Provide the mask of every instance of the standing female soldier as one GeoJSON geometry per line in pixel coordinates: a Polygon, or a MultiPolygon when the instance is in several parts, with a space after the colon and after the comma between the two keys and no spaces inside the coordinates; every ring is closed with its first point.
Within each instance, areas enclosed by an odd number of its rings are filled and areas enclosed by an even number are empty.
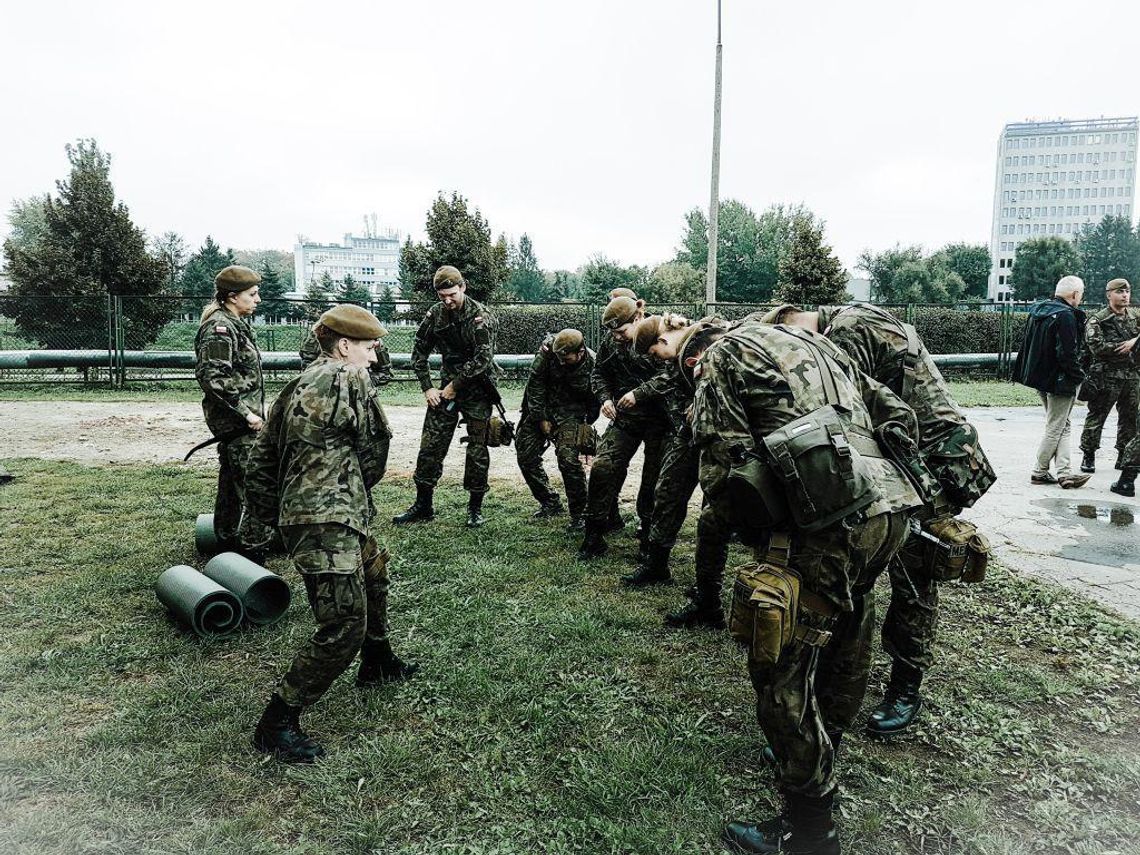
{"type": "Polygon", "coordinates": [[[235,544],[245,490],[245,465],[256,434],[264,425],[265,403],[260,354],[250,320],[261,300],[259,294],[260,274],[246,267],[230,265],[215,276],[215,298],[204,308],[195,342],[196,377],[204,393],[203,410],[209,431],[217,438],[220,464],[214,518],[215,533],[220,544],[235,544]]]}

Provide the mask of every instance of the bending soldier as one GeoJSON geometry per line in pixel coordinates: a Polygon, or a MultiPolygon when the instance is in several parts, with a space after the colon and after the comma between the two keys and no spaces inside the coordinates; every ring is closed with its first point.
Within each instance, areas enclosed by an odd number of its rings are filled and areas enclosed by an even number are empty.
{"type": "MultiPolygon", "coordinates": [[[[886,386],[916,412],[920,450],[943,490],[925,504],[917,516],[926,526],[959,515],[964,507],[972,506],[997,479],[980,444],[976,429],[966,421],[916,330],[880,307],[864,304],[841,307],[824,307],[808,313],[786,304],[766,314],[767,322],[788,324],[823,334],[844,352],[859,370],[886,386]]],[[[915,532],[887,569],[891,587],[890,603],[882,628],[883,645],[893,664],[885,696],[865,722],[872,735],[891,736],[912,725],[921,708],[920,682],[934,662],[934,644],[939,611],[938,568],[934,566],[928,538],[915,532]]]]}
{"type": "Polygon", "coordinates": [[[260,274],[246,267],[231,264],[215,276],[215,297],[203,310],[195,342],[196,378],[204,394],[202,405],[207,425],[214,437],[218,437],[219,472],[214,515],[214,528],[219,544],[235,544],[245,493],[246,460],[256,435],[263,425],[265,401],[260,352],[250,320],[261,300],[259,294],[260,274]]]}
{"type": "Polygon", "coordinates": [[[324,753],[322,747],[300,728],[302,710],[315,704],[360,653],[361,661],[355,684],[362,687],[407,679],[418,667],[403,662],[393,653],[387,634],[388,553],[368,531],[372,513],[369,493],[382,474],[383,464],[376,455],[379,440],[389,431],[366,368],[375,360],[374,346],[385,332],[372,314],[355,305],[340,305],[324,313],[314,330],[323,354],[278,395],[268,422],[251,455],[247,523],[243,522],[243,535],[278,525],[290,557],[303,580],[317,627],[311,639],[298,651],[259,721],[253,739],[255,747],[288,762],[310,762],[324,753]]]}
{"type": "Polygon", "coordinates": [[[679,365],[697,376],[692,425],[695,442],[702,449],[700,478],[707,500],[750,542],[757,542],[757,563],[740,569],[733,600],[733,636],[748,643],[749,671],[757,697],[757,717],[776,759],[777,785],[786,806],[781,816],[758,824],[734,822],[725,827],[724,842],[741,852],[840,853],[840,846],[832,815],[836,790],[835,747],[859,709],[870,668],[869,641],[874,622],[873,582],[908,534],[907,513],[920,499],[905,476],[885,456],[874,436],[889,433],[912,442],[916,431],[914,413],[886,388],[856,371],[844,354],[820,335],[751,321],[725,332],[696,326],[679,348],[679,365]]]}
{"type": "Polygon", "coordinates": [[[467,283],[455,266],[442,266],[434,275],[434,287],[440,301],[431,307],[417,330],[411,358],[412,367],[423,389],[427,405],[415,471],[416,499],[407,511],[393,518],[394,523],[401,524],[434,518],[433,492],[442,474],[443,461],[462,414],[467,427],[465,468],[463,486],[469,493],[467,527],[477,527],[483,525],[482,506],[487,489],[490,457],[487,446],[487,428],[494,398],[493,380],[495,371],[491,317],[486,308],[466,294],[467,283]],[[442,358],[441,389],[434,388],[428,358],[433,350],[438,350],[442,358]]]}
{"type": "Polygon", "coordinates": [[[594,364],[594,355],[585,345],[582,333],[574,329],[567,329],[547,336],[533,362],[522,400],[522,416],[515,439],[518,465],[529,488],[541,507],[532,516],[539,518],[557,515],[564,509],[543,468],[542,455],[548,445],[553,444],[558,465],[565,486],[571,519],[569,530],[582,528],[587,496],[587,480],[580,456],[592,454],[594,449],[583,446],[583,437],[593,441],[592,423],[597,419],[599,408],[590,387],[590,377],[594,364]]]}
{"type": "Polygon", "coordinates": [[[1131,357],[1140,329],[1140,310],[1130,308],[1130,282],[1119,277],[1107,283],[1106,294],[1108,306],[1092,316],[1086,323],[1085,345],[1089,366],[1081,392],[1082,399],[1087,399],[1088,406],[1080,441],[1082,455],[1081,472],[1095,473],[1095,456],[1100,444],[1104,423],[1115,406],[1117,412],[1116,457],[1115,469],[1122,469],[1124,451],[1137,432],[1137,413],[1140,406],[1140,374],[1131,357]]]}
{"type": "Polygon", "coordinates": [[[660,403],[664,375],[654,360],[636,353],[631,346],[636,324],[644,317],[644,301],[619,295],[610,301],[603,314],[602,325],[607,333],[600,346],[591,379],[591,386],[602,414],[611,421],[600,441],[589,478],[584,540],[578,554],[580,561],[603,555],[607,549],[604,537],[619,492],[627,474],[629,463],[639,447],[644,443],[644,458],[641,482],[637,498],[637,511],[640,521],[639,535],[643,549],[650,522],[666,427],[666,418],[660,403]]]}

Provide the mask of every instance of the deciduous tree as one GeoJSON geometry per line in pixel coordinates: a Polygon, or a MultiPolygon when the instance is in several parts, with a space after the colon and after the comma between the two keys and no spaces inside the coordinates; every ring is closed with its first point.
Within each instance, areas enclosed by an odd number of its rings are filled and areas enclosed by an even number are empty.
{"type": "Polygon", "coordinates": [[[1052,296],[1057,282],[1065,275],[1080,275],[1082,264],[1080,254],[1070,241],[1057,237],[1029,238],[1018,247],[1010,280],[1012,292],[1017,300],[1029,300],[1052,296]]]}

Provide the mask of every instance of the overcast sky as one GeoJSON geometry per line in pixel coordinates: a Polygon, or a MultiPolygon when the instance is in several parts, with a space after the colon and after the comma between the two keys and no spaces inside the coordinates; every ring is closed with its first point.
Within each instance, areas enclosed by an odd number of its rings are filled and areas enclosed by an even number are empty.
{"type": "MultiPolygon", "coordinates": [[[[50,190],[66,172],[65,143],[90,136],[113,155],[112,181],[137,223],[153,234],[174,229],[196,247],[208,232],[226,247],[291,249],[297,234],[337,242],[373,211],[383,225],[421,238],[426,210],[437,191],[459,191],[484,212],[496,233],[530,234],[543,267],[574,268],[599,251],[628,264],[666,261],[679,242],[686,209],[708,206],[716,0],[416,0],[408,2],[23,2],[8,1],[0,13],[0,83],[4,112],[0,165],[0,203],[50,190]]],[[[722,198],[736,197],[758,210],[777,202],[803,202],[827,221],[827,237],[849,267],[863,248],[989,240],[997,138],[1004,123],[1029,118],[1132,116],[1140,110],[1135,38],[1140,28],[1140,3],[1111,0],[955,3],[725,0],[722,198]]]]}

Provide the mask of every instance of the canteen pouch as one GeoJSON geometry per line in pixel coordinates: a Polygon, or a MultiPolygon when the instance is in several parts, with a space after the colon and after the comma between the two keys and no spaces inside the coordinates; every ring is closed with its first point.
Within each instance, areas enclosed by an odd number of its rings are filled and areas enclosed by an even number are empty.
{"type": "Polygon", "coordinates": [[[497,415],[492,415],[486,423],[486,447],[501,447],[510,445],[514,437],[514,427],[513,423],[497,415]]]}
{"type": "MultiPolygon", "coordinates": [[[[797,527],[806,532],[818,531],[864,509],[882,497],[861,453],[852,445],[838,411],[833,405],[827,404],[767,435],[763,444],[774,473],[784,486],[787,504],[797,527]]],[[[873,438],[860,436],[856,439],[865,452],[881,457],[873,438]]]]}
{"type": "Polygon", "coordinates": [[[784,484],[776,477],[771,467],[755,451],[735,455],[727,477],[728,508],[729,520],[734,530],[738,532],[743,542],[755,546],[768,531],[786,526],[790,516],[784,484]]]}
{"type": "Polygon", "coordinates": [[[762,665],[775,665],[783,652],[794,638],[800,591],[800,578],[790,570],[765,562],[744,565],[737,568],[731,605],[729,630],[732,637],[747,647],[749,658],[762,665]]]}
{"type": "Polygon", "coordinates": [[[596,456],[597,450],[598,436],[596,430],[592,425],[584,423],[577,425],[575,436],[575,446],[578,454],[590,457],[596,456]]]}
{"type": "Polygon", "coordinates": [[[922,524],[921,532],[924,562],[933,579],[940,581],[960,581],[968,583],[980,582],[984,580],[990,552],[990,546],[987,538],[979,532],[973,523],[953,516],[943,516],[922,524]]]}

